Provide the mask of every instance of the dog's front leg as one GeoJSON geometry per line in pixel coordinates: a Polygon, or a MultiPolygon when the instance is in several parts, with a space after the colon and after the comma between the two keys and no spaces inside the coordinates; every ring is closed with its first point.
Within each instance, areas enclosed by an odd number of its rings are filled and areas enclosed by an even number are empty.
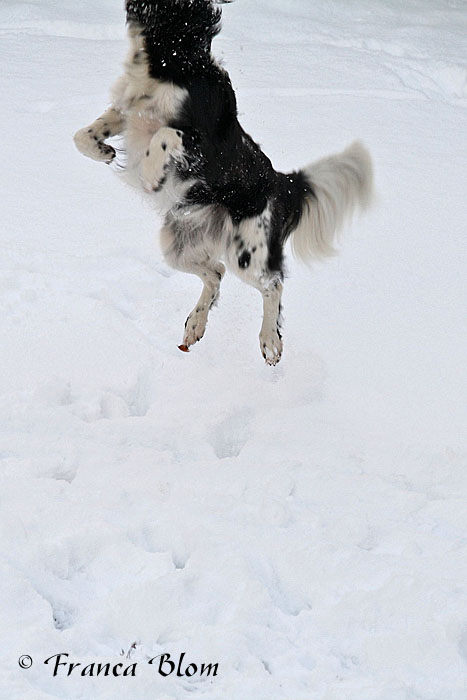
{"type": "Polygon", "coordinates": [[[142,164],[142,178],[145,189],[149,192],[156,192],[160,190],[164,183],[172,159],[180,158],[183,154],[183,132],[169,127],[161,127],[153,136],[151,140],[142,164]]]}
{"type": "Polygon", "coordinates": [[[111,106],[103,115],[99,117],[90,125],[81,129],[75,134],[74,139],[75,144],[79,151],[86,156],[100,162],[104,162],[108,164],[115,158],[116,152],[114,148],[104,142],[106,139],[119,134],[123,131],[125,124],[125,120],[121,112],[111,106]]]}

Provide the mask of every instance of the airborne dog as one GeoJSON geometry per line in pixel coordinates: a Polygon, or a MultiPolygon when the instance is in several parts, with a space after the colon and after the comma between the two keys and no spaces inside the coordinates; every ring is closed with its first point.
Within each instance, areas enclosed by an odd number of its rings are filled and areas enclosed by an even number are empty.
{"type": "Polygon", "coordinates": [[[198,275],[204,284],[202,294],[186,322],[181,350],[186,351],[204,336],[209,311],[217,300],[225,266],[262,293],[264,310],[259,347],[267,364],[276,365],[281,358],[283,346],[281,332],[281,299],[284,275],[284,245],[290,236],[293,252],[303,260],[333,254],[336,233],[357,208],[365,208],[369,202],[372,188],[372,168],[369,154],[359,142],[354,143],[343,152],[287,174],[277,172],[261,149],[242,128],[237,117],[236,99],[228,74],[211,54],[211,42],[220,29],[220,11],[215,0],[127,0],[126,5],[130,49],[124,67],[124,73],[112,89],[110,107],[90,125],[78,131],[74,138],[76,146],[85,155],[97,161],[111,163],[117,155],[114,147],[105,141],[117,135],[123,135],[127,157],[125,175],[129,182],[145,190],[165,217],[161,235],[161,246],[166,262],[175,269],[198,275]]]}

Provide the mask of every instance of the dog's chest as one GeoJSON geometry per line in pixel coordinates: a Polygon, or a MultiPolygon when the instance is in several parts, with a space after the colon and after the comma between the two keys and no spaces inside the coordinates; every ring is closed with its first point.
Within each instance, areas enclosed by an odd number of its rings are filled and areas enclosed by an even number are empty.
{"type": "Polygon", "coordinates": [[[163,126],[167,125],[172,119],[176,117],[187,95],[187,91],[171,83],[155,80],[149,76],[147,64],[143,51],[133,52],[125,64],[125,73],[114,86],[112,94],[114,104],[125,116],[125,128],[124,135],[128,175],[131,179],[132,174],[138,176],[141,162],[149,146],[152,136],[163,126]]]}
{"type": "Polygon", "coordinates": [[[114,86],[112,92],[113,101],[116,106],[125,116],[130,124],[135,124],[139,131],[143,124],[154,133],[160,127],[165,125],[176,116],[187,95],[187,91],[172,83],[156,80],[150,76],[147,55],[141,44],[142,40],[140,36],[135,36],[132,41],[132,45],[125,64],[125,73],[114,86]]]}

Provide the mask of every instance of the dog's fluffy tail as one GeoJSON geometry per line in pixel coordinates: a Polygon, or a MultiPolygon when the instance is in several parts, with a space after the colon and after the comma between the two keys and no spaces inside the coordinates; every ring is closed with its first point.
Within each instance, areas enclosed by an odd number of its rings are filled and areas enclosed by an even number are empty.
{"type": "Polygon", "coordinates": [[[370,203],[373,186],[372,162],[368,150],[359,142],[355,142],[341,153],[327,157],[304,168],[300,172],[309,186],[310,191],[305,194],[301,216],[291,238],[292,249],[295,255],[306,262],[314,258],[321,258],[337,254],[334,246],[337,234],[357,209],[364,210],[370,203]]]}

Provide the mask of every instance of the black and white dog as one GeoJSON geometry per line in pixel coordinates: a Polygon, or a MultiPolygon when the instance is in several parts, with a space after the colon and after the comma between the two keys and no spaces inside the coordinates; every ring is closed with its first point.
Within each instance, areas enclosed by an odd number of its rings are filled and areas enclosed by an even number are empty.
{"type": "Polygon", "coordinates": [[[92,124],[77,132],[74,142],[81,152],[97,161],[111,163],[117,152],[106,140],[117,135],[123,135],[127,157],[125,175],[133,184],[144,187],[166,217],[161,233],[161,245],[166,260],[171,267],[200,276],[204,286],[201,296],[186,322],[182,348],[185,352],[204,335],[209,311],[217,299],[225,268],[223,262],[244,281],[258,289],[263,296],[264,314],[260,337],[261,352],[268,364],[274,365],[281,359],[282,345],[280,326],[284,244],[290,236],[294,253],[304,260],[333,254],[335,234],[357,207],[364,208],[369,202],[372,186],[372,169],[369,154],[361,144],[355,142],[341,154],[329,157],[295,172],[284,174],[275,171],[269,159],[238,123],[235,95],[228,74],[211,55],[211,41],[220,29],[220,12],[214,0],[126,0],[128,29],[131,47],[125,65],[125,71],[112,90],[112,106],[92,124]]]}

